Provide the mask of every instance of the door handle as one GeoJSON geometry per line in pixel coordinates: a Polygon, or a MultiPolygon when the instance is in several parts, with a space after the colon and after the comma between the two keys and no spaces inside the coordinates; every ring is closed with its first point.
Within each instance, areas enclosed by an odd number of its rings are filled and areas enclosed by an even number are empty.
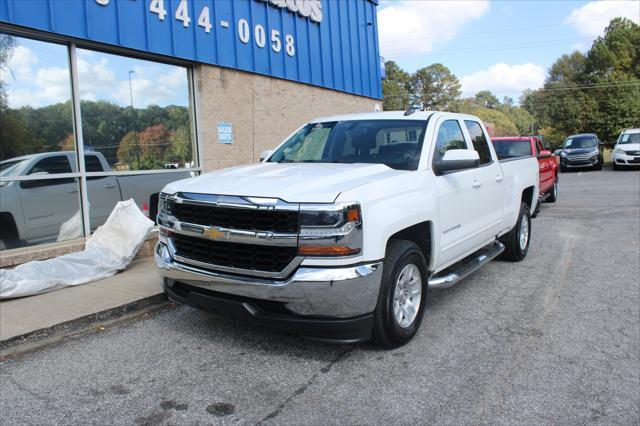
{"type": "Polygon", "coordinates": [[[106,189],[112,189],[116,187],[115,184],[111,184],[107,183],[106,185],[105,183],[103,187],[106,189]]]}
{"type": "Polygon", "coordinates": [[[481,182],[477,180],[474,180],[472,183],[472,187],[475,188],[479,188],[481,186],[481,182]]]}
{"type": "Polygon", "coordinates": [[[76,188],[69,188],[68,190],[67,188],[67,193],[77,193],[78,191],[78,189],[76,188]]]}
{"type": "Polygon", "coordinates": [[[497,183],[498,182],[502,182],[503,180],[503,176],[501,175],[496,175],[495,179],[497,183]]]}

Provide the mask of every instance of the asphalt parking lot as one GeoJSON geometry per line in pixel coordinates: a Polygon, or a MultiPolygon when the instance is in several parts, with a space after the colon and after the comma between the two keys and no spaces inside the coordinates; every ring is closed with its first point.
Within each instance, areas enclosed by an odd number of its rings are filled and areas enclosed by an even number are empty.
{"type": "Polygon", "coordinates": [[[640,424],[640,171],[614,172],[607,168],[600,172],[562,173],[558,203],[544,205],[532,228],[532,243],[528,257],[520,263],[493,262],[456,287],[431,293],[426,317],[418,336],[408,345],[390,352],[368,345],[330,345],[225,321],[187,307],[171,308],[145,319],[65,342],[0,363],[0,413],[3,424],[249,424],[541,424],[640,424]]]}

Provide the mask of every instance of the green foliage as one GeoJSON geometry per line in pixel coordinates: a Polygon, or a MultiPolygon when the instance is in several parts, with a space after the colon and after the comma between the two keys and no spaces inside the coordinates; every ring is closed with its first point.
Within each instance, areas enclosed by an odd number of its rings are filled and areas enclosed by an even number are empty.
{"type": "Polygon", "coordinates": [[[483,107],[490,108],[496,108],[500,103],[497,97],[492,94],[490,90],[482,90],[484,91],[477,92],[474,97],[474,101],[479,105],[483,107]]]}
{"type": "Polygon", "coordinates": [[[523,94],[521,104],[550,135],[547,139],[555,146],[559,146],[564,138],[570,134],[588,132],[596,133],[605,143],[613,144],[622,130],[629,127],[640,127],[640,26],[627,19],[615,18],[609,23],[604,35],[596,40],[586,55],[576,51],[570,55],[564,55],[555,62],[551,68],[543,89],[523,94]]]}
{"type": "MultiPolygon", "coordinates": [[[[81,101],[81,110],[85,149],[99,151],[104,155],[110,165],[130,170],[163,168],[165,162],[179,161],[182,165],[193,160],[190,126],[189,109],[179,106],[161,107],[154,105],[144,109],[125,108],[106,101],[81,101]]],[[[75,140],[70,101],[68,101],[39,108],[25,107],[15,109],[5,108],[0,115],[2,127],[0,134],[0,160],[35,153],[75,149],[75,140]]]]}
{"type": "Polygon", "coordinates": [[[413,97],[413,104],[421,106],[424,110],[447,110],[460,96],[460,90],[461,86],[456,76],[450,72],[448,68],[441,64],[434,64],[418,69],[411,77],[411,86],[413,97]]]}
{"type": "Polygon", "coordinates": [[[411,88],[410,84],[411,78],[410,74],[401,69],[394,61],[386,61],[385,64],[386,79],[382,81],[383,101],[383,109],[388,111],[395,110],[406,110],[409,106],[410,98],[409,94],[411,88]]]}

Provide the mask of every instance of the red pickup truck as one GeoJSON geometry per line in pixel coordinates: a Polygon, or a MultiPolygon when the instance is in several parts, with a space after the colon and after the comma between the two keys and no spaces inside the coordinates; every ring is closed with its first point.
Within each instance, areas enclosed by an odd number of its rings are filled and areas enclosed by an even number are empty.
{"type": "Polygon", "coordinates": [[[539,137],[531,136],[520,136],[516,137],[494,137],[492,140],[497,156],[500,161],[509,161],[510,159],[519,158],[526,156],[536,156],[539,164],[539,182],[540,198],[547,202],[555,202],[557,198],[558,168],[556,159],[549,150],[545,149],[539,137]]]}

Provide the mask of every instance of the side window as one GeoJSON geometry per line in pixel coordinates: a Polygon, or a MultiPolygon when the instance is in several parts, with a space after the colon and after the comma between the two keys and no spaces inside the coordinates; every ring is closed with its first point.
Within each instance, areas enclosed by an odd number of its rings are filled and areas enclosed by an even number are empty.
{"type": "Polygon", "coordinates": [[[99,159],[96,155],[85,155],[85,171],[88,172],[102,172],[104,171],[101,163],[99,159]]]}
{"type": "Polygon", "coordinates": [[[442,123],[439,128],[434,155],[434,161],[441,160],[445,152],[452,149],[467,149],[462,130],[457,120],[447,120],[442,123]]]}
{"type": "Polygon", "coordinates": [[[31,169],[28,174],[42,173],[45,172],[49,174],[68,173],[72,173],[71,169],[70,164],[66,155],[57,155],[55,156],[51,156],[38,161],[31,169]]]}
{"type": "Polygon", "coordinates": [[[536,151],[535,156],[540,155],[540,152],[544,150],[544,149],[540,141],[538,140],[536,140],[536,151]]]}
{"type": "MultiPolygon", "coordinates": [[[[66,155],[58,155],[54,156],[51,156],[38,161],[30,170],[27,174],[31,175],[37,173],[47,173],[51,175],[63,173],[70,173],[72,172],[68,158],[66,155]]],[[[24,189],[44,187],[66,184],[75,182],[75,178],[64,178],[60,179],[45,179],[26,181],[20,182],[20,187],[24,189]]]]}
{"type": "Polygon", "coordinates": [[[465,120],[465,124],[470,135],[471,139],[474,149],[478,152],[480,160],[479,163],[481,165],[490,163],[492,160],[489,145],[482,128],[479,123],[475,121],[465,120]]]}

